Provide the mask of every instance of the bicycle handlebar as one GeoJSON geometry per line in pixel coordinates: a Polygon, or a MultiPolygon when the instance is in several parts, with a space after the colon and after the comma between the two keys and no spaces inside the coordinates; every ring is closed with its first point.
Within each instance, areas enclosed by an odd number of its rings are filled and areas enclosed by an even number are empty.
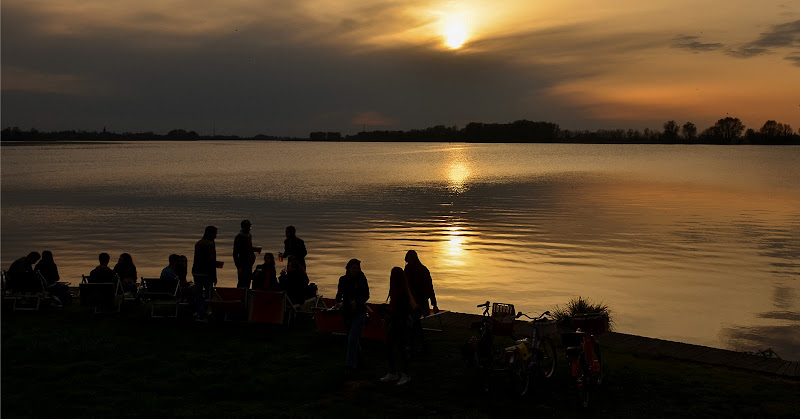
{"type": "Polygon", "coordinates": [[[525,317],[532,320],[537,320],[542,319],[546,316],[550,316],[552,314],[548,311],[546,311],[542,313],[537,317],[531,317],[526,314],[522,312],[518,312],[515,318],[517,319],[524,316],[525,317]]]}

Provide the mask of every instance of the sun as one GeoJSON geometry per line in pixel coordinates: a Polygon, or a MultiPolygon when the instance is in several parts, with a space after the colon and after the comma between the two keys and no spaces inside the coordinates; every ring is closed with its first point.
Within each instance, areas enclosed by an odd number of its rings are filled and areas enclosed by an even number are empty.
{"type": "Polygon", "coordinates": [[[467,28],[461,19],[452,16],[445,21],[443,34],[445,47],[446,46],[451,49],[458,49],[462,47],[467,40],[468,34],[467,28]]]}

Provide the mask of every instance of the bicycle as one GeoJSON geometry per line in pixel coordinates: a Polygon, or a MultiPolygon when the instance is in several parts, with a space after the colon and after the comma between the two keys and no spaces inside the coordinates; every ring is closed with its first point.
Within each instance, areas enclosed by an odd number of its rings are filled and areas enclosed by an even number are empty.
{"type": "Polygon", "coordinates": [[[531,337],[516,340],[515,345],[505,349],[507,362],[514,386],[514,392],[521,396],[527,394],[530,384],[531,378],[539,378],[550,379],[555,375],[557,364],[557,354],[553,340],[549,337],[557,332],[557,323],[550,317],[550,312],[546,311],[537,317],[531,317],[520,311],[514,318],[526,317],[531,320],[532,326],[531,337]]]}
{"type": "Polygon", "coordinates": [[[478,383],[487,393],[489,389],[488,384],[489,372],[493,367],[494,362],[493,349],[493,343],[492,324],[489,312],[490,302],[486,300],[486,303],[477,305],[478,308],[484,307],[481,320],[471,323],[470,328],[474,331],[472,336],[469,337],[462,347],[462,354],[467,363],[470,367],[475,369],[475,378],[478,383]]]}
{"type": "Polygon", "coordinates": [[[598,335],[609,330],[609,322],[608,315],[603,313],[594,313],[576,315],[572,317],[572,326],[577,328],[575,332],[562,333],[561,337],[570,365],[571,376],[575,378],[576,389],[579,402],[585,409],[590,403],[590,394],[602,384],[604,372],[598,335]]]}

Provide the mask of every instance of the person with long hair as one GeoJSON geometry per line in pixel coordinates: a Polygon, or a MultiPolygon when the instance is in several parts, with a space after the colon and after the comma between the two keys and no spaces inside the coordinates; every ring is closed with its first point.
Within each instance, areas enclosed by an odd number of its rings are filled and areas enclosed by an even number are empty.
{"type": "Polygon", "coordinates": [[[360,336],[366,321],[366,303],[369,298],[369,288],[366,276],[361,270],[360,261],[356,259],[350,259],[346,265],[346,273],[339,279],[336,297],[336,307],[340,310],[347,335],[347,352],[345,368],[345,378],[350,378],[358,366],[357,364],[360,347],[360,336]]]}
{"type": "Polygon", "coordinates": [[[60,278],[57,266],[55,262],[51,251],[46,250],[42,252],[42,258],[37,264],[34,270],[35,272],[39,272],[45,280],[47,284],[49,292],[57,298],[61,303],[66,305],[71,303],[72,298],[69,292],[69,285],[59,282],[60,278]]]}
{"type": "Polygon", "coordinates": [[[121,279],[123,291],[126,292],[136,293],[137,289],[137,269],[133,262],[131,254],[123,253],[119,255],[118,263],[114,266],[113,270],[119,277],[121,279]]]}
{"type": "Polygon", "coordinates": [[[275,262],[273,253],[268,252],[264,254],[264,263],[256,266],[253,276],[252,289],[257,290],[264,290],[275,291],[280,290],[277,279],[275,262]]]}
{"type": "Polygon", "coordinates": [[[413,322],[412,315],[416,305],[411,295],[403,269],[398,266],[391,269],[389,293],[387,300],[385,317],[387,330],[386,354],[389,371],[380,381],[385,382],[392,382],[397,381],[397,385],[406,385],[411,379],[409,372],[410,348],[410,333],[413,322]],[[396,366],[395,351],[400,362],[399,375],[396,366]]]}

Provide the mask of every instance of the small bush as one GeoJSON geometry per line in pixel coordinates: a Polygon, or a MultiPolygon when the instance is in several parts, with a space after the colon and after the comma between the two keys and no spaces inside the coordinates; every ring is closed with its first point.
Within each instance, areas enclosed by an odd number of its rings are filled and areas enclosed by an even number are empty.
{"type": "Polygon", "coordinates": [[[613,320],[611,315],[611,311],[607,304],[602,302],[598,303],[594,303],[579,296],[572,299],[563,307],[559,305],[555,306],[551,311],[553,317],[557,320],[559,324],[567,324],[572,316],[579,314],[602,313],[608,315],[609,321],[609,329],[613,329],[613,320]]]}

